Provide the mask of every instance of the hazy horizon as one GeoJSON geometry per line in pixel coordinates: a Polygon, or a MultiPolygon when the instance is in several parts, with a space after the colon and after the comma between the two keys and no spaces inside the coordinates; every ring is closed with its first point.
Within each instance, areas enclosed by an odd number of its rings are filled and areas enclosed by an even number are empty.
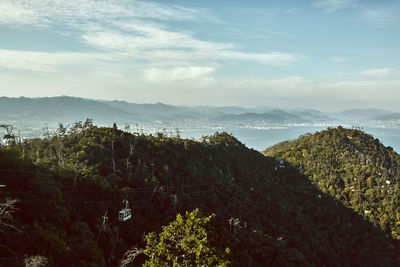
{"type": "Polygon", "coordinates": [[[0,77],[2,84],[0,95],[11,97],[48,97],[62,95],[109,100],[121,100],[137,103],[167,103],[173,105],[200,106],[241,106],[246,107],[269,106],[280,108],[294,107],[327,111],[373,107],[399,111],[398,104],[400,100],[400,36],[398,32],[400,21],[400,0],[373,1],[345,0],[273,1],[184,1],[96,0],[79,1],[43,0],[3,0],[0,4],[0,77]]]}
{"type": "Polygon", "coordinates": [[[249,109],[279,109],[287,111],[304,110],[315,110],[328,113],[332,113],[344,111],[355,110],[362,110],[377,109],[390,112],[399,112],[400,109],[394,109],[382,108],[374,106],[359,108],[350,107],[341,109],[325,109],[321,108],[321,109],[310,107],[287,106],[283,106],[261,105],[248,106],[240,105],[200,105],[202,104],[194,105],[187,105],[183,104],[179,105],[175,105],[170,103],[162,102],[137,102],[129,101],[122,99],[104,99],[94,98],[75,96],[66,95],[44,96],[33,97],[21,96],[16,96],[12,97],[0,95],[0,97],[17,98],[28,98],[32,99],[49,98],[65,97],[74,98],[97,101],[117,101],[126,102],[132,104],[161,104],[179,107],[198,108],[206,107],[213,108],[223,108],[227,107],[249,109]]]}

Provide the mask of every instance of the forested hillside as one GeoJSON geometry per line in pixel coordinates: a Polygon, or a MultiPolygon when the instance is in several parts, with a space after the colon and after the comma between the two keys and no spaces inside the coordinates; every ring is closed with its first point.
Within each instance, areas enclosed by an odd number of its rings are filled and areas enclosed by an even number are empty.
{"type": "Polygon", "coordinates": [[[267,149],[264,154],[288,161],[309,177],[310,181],[322,191],[356,212],[394,238],[400,239],[400,156],[390,147],[385,147],[378,140],[360,130],[340,128],[330,129],[312,135],[307,135],[293,141],[283,142],[267,149]]]}
{"type": "MultiPolygon", "coordinates": [[[[168,138],[161,133],[155,137],[124,132],[115,127],[99,129],[88,120],[66,129],[62,124],[52,136],[20,142],[8,136],[8,145],[0,148],[0,183],[7,186],[0,188],[1,209],[0,218],[0,266],[20,266],[31,256],[40,255],[47,258],[48,266],[117,266],[126,263],[128,249],[137,257],[127,266],[137,266],[143,263],[147,266],[175,265],[266,266],[392,266],[400,264],[399,243],[337,200],[329,188],[320,190],[305,176],[290,165],[247,148],[234,137],[226,133],[220,133],[197,140],[182,139],[178,136],[168,138]],[[123,208],[125,198],[132,210],[132,218],[124,222],[118,221],[118,211],[123,208]]],[[[386,179],[395,184],[394,173],[382,173],[385,190],[389,190],[386,179]]],[[[373,180],[372,184],[360,182],[359,191],[374,189],[377,182],[373,180]]],[[[380,169],[391,167],[380,155],[380,169]]],[[[396,160],[397,154],[388,151],[386,160],[396,160]]],[[[292,158],[276,152],[279,157],[292,158]]],[[[372,215],[376,212],[368,206],[369,210],[372,215]]],[[[367,199],[363,196],[360,203],[367,199]]]]}

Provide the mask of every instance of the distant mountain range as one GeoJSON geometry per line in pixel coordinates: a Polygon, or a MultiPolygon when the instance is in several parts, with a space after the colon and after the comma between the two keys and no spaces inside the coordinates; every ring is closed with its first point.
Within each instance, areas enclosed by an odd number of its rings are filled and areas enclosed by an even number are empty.
{"type": "Polygon", "coordinates": [[[60,122],[65,123],[71,123],[89,118],[93,119],[96,124],[102,125],[108,125],[114,122],[121,124],[130,124],[134,123],[149,124],[156,122],[161,122],[177,124],[182,123],[187,123],[195,125],[200,122],[205,123],[223,124],[242,123],[287,124],[317,123],[334,124],[346,122],[391,121],[400,121],[400,113],[395,113],[390,111],[373,108],[369,109],[354,109],[333,113],[325,113],[311,109],[290,111],[265,107],[251,108],[246,108],[233,106],[217,107],[200,106],[196,107],[174,106],[161,103],[151,104],[140,104],[123,101],[111,101],[87,99],[65,96],[58,97],[32,98],[21,97],[17,98],[0,97],[0,122],[21,125],[37,126],[46,123],[50,125],[56,125],[60,122]]]}
{"type": "Polygon", "coordinates": [[[262,113],[258,113],[250,112],[239,114],[228,114],[220,116],[217,119],[221,121],[261,121],[277,123],[307,123],[320,122],[335,121],[335,119],[324,114],[318,111],[312,110],[308,110],[291,112],[275,109],[270,111],[262,113]]]}
{"type": "Polygon", "coordinates": [[[30,121],[53,122],[68,122],[92,118],[101,121],[115,120],[115,118],[123,119],[127,119],[132,115],[124,110],[98,101],[86,99],[69,97],[33,98],[27,98],[23,97],[17,98],[12,98],[0,97],[0,119],[4,121],[30,121]]]}

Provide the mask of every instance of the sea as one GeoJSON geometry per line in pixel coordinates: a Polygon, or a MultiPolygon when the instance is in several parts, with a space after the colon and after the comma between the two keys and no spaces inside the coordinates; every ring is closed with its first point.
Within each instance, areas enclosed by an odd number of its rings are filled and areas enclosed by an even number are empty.
{"type": "MultiPolygon", "coordinates": [[[[212,135],[216,132],[226,132],[231,134],[248,147],[260,151],[285,140],[292,140],[297,138],[302,135],[309,133],[314,133],[318,131],[326,130],[329,126],[295,126],[290,125],[286,126],[251,127],[236,126],[230,127],[229,126],[221,127],[200,127],[180,128],[179,131],[182,138],[199,139],[203,136],[212,135]]],[[[373,136],[386,146],[390,146],[398,153],[400,153],[400,127],[356,127],[373,136]]],[[[350,129],[351,127],[343,126],[350,129]]]]}

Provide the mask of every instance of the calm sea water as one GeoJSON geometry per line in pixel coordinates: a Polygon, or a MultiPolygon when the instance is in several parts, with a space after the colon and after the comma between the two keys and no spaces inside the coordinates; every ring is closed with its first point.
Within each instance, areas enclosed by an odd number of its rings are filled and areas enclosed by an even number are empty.
{"type": "MultiPolygon", "coordinates": [[[[191,138],[198,139],[205,135],[212,135],[217,131],[221,132],[224,131],[232,134],[248,147],[258,150],[262,150],[277,143],[287,140],[295,139],[301,135],[308,133],[313,133],[317,131],[325,130],[328,127],[324,126],[287,126],[282,127],[255,128],[235,127],[197,128],[181,129],[181,136],[185,138],[191,138]]],[[[396,152],[400,153],[400,128],[372,128],[364,127],[363,130],[377,138],[386,146],[391,146],[396,152]]]]}

